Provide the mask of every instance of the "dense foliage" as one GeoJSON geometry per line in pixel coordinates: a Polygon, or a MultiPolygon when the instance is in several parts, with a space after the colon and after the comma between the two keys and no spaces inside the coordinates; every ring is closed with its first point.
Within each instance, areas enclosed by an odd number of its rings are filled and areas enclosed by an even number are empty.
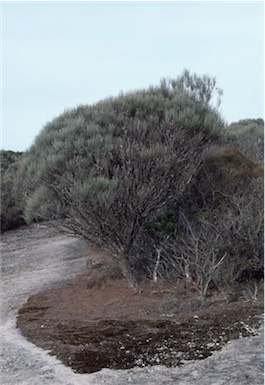
{"type": "Polygon", "coordinates": [[[178,79],[169,80],[163,79],[159,86],[129,93],[106,99],[92,106],[80,106],[64,113],[46,125],[29,150],[16,162],[8,167],[4,163],[2,203],[2,230],[21,222],[22,217],[29,223],[42,220],[58,219],[63,228],[107,249],[119,264],[130,285],[137,287],[137,274],[146,276],[189,279],[204,299],[211,283],[224,290],[240,280],[263,276],[263,163],[264,123],[262,119],[240,121],[226,126],[218,111],[222,92],[216,86],[215,79],[206,76],[200,77],[185,71],[178,79]],[[10,217],[14,217],[14,223],[10,223],[10,217]]]}
{"type": "Polygon", "coordinates": [[[183,190],[188,180],[194,172],[200,156],[206,145],[217,139],[224,124],[216,109],[209,104],[216,93],[215,79],[193,77],[186,71],[178,80],[163,80],[159,86],[109,99],[88,107],[81,107],[65,113],[46,126],[31,148],[24,161],[25,179],[31,183],[26,186],[32,191],[26,203],[25,215],[28,222],[39,218],[49,210],[51,200],[57,203],[55,212],[62,211],[67,217],[65,224],[75,232],[111,251],[113,256],[125,267],[127,278],[130,273],[130,252],[136,237],[147,219],[163,209],[171,201],[177,198],[183,190]]]}
{"type": "Polygon", "coordinates": [[[22,152],[18,152],[1,150],[0,153],[0,162],[1,176],[2,174],[2,177],[9,167],[9,166],[18,161],[23,153],[22,152]]]}
{"type": "Polygon", "coordinates": [[[19,152],[7,151],[1,150],[0,155],[1,177],[1,231],[5,231],[19,226],[25,223],[23,217],[23,206],[21,198],[19,193],[16,187],[16,181],[18,177],[19,160],[21,159],[23,153],[19,152]]]}
{"type": "Polygon", "coordinates": [[[225,142],[228,145],[238,149],[242,151],[248,156],[256,159],[263,163],[264,157],[264,123],[263,119],[245,119],[237,122],[232,123],[228,126],[226,128],[224,132],[225,142]]]}

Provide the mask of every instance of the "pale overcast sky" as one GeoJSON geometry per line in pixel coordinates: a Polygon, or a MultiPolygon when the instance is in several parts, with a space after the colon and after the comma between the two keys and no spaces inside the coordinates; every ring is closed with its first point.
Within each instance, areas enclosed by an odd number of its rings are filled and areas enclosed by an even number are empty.
{"type": "Polygon", "coordinates": [[[158,84],[162,77],[178,77],[185,68],[200,75],[206,74],[216,77],[218,86],[222,88],[224,93],[221,109],[223,116],[228,123],[242,119],[263,117],[263,42],[263,1],[237,2],[163,2],[2,2],[2,139],[1,148],[16,151],[24,151],[33,143],[34,139],[46,123],[67,109],[76,107],[77,105],[94,103],[106,97],[118,95],[120,91],[132,90],[158,84]]]}

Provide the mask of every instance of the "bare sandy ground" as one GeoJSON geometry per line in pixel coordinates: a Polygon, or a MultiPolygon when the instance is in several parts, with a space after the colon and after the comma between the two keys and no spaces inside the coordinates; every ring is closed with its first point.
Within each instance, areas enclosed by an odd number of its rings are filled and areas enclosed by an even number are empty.
{"type": "Polygon", "coordinates": [[[81,253],[88,247],[83,242],[76,238],[69,237],[57,233],[46,224],[41,224],[7,233],[2,236],[1,245],[1,316],[0,329],[1,337],[0,366],[1,370],[0,381],[2,385],[92,385],[100,384],[117,385],[131,384],[136,385],[167,385],[171,384],[182,385],[264,385],[263,351],[263,327],[256,336],[232,341],[219,352],[214,352],[212,356],[202,361],[188,362],[181,368],[166,368],[162,366],[135,368],[129,370],[117,371],[105,369],[99,372],[91,374],[77,374],[43,350],[28,342],[16,328],[16,317],[18,309],[27,299],[31,295],[41,290],[60,286],[65,280],[85,272],[88,257],[81,253]]]}

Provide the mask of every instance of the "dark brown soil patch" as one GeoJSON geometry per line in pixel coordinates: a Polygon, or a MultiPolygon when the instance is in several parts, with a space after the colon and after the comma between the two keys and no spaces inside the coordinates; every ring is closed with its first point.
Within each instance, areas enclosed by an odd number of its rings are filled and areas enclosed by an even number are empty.
{"type": "Polygon", "coordinates": [[[140,366],[162,364],[169,367],[180,365],[186,360],[207,358],[214,351],[219,349],[230,340],[255,334],[255,330],[262,322],[258,315],[263,314],[263,298],[259,298],[254,302],[245,302],[243,297],[236,302],[228,303],[220,296],[211,297],[202,306],[194,291],[185,289],[182,282],[176,283],[162,281],[157,284],[146,282],[141,284],[142,294],[137,294],[126,286],[124,279],[115,279],[104,281],[102,285],[87,289],[87,276],[79,276],[61,288],[45,291],[30,297],[20,310],[17,321],[17,325],[27,339],[39,346],[49,350],[52,355],[56,355],[64,364],[72,367],[74,371],[81,373],[89,373],[101,370],[102,368],[125,369],[140,366]]]}

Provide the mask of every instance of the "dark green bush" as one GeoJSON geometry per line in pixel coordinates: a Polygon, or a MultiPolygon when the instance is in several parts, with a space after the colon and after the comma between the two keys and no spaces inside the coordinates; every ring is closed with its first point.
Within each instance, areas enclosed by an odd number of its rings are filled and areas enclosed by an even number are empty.
{"type": "Polygon", "coordinates": [[[0,152],[0,163],[1,175],[2,177],[7,170],[10,165],[14,163],[21,158],[21,157],[23,153],[22,152],[18,152],[2,150],[0,152]]]}
{"type": "Polygon", "coordinates": [[[264,123],[263,119],[247,119],[232,123],[225,129],[224,133],[225,145],[228,146],[239,149],[240,150],[249,157],[256,159],[261,162],[265,161],[264,160],[264,123]]]}
{"type": "Polygon", "coordinates": [[[15,228],[25,223],[23,217],[23,209],[22,198],[19,192],[16,187],[16,180],[18,179],[19,169],[19,162],[23,154],[19,152],[6,151],[2,150],[0,153],[1,169],[1,231],[4,231],[15,228]]]}

